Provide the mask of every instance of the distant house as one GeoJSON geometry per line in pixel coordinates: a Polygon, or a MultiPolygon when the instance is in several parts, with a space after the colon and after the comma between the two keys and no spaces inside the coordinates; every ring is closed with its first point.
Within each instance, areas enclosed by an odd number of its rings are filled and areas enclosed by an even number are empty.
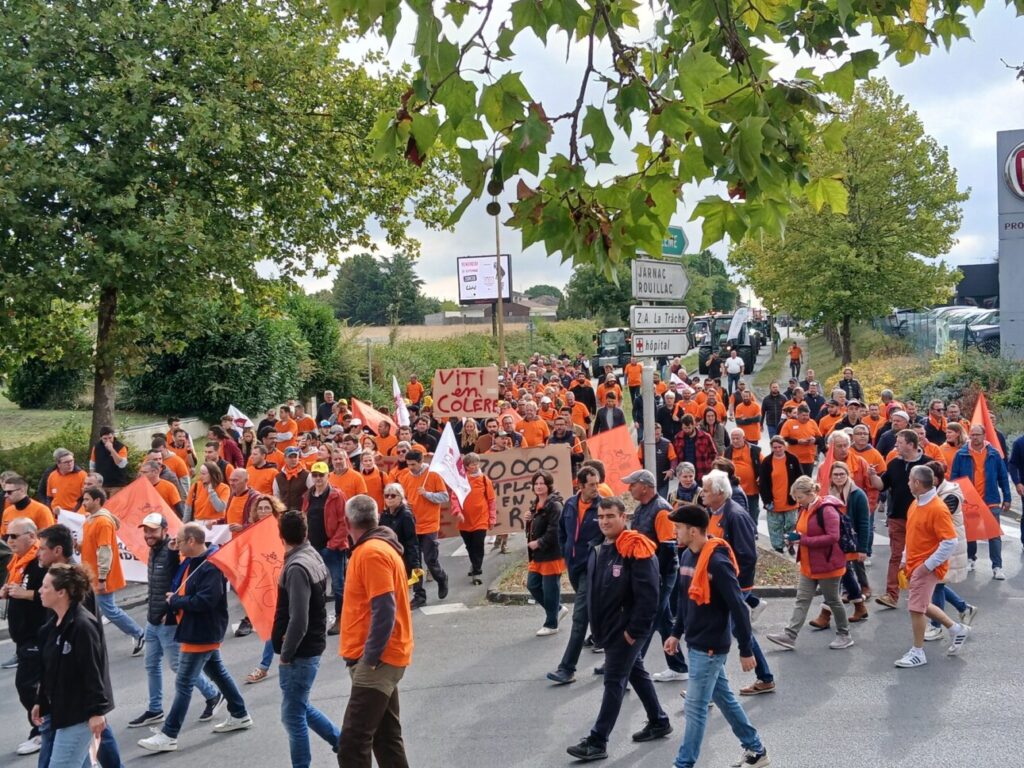
{"type": "MultiPolygon", "coordinates": [[[[424,319],[424,324],[429,326],[442,325],[482,324],[491,322],[493,311],[492,305],[468,305],[456,310],[451,310],[428,314],[424,319]]],[[[518,302],[503,302],[504,322],[509,323],[526,323],[533,315],[530,307],[518,302]]]]}

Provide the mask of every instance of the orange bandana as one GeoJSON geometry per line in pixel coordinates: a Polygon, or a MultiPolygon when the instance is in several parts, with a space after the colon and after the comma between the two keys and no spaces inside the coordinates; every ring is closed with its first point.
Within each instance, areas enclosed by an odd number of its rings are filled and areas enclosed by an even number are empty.
{"type": "Polygon", "coordinates": [[[708,565],[715,548],[724,547],[729,556],[738,576],[739,570],[735,556],[730,546],[725,540],[710,536],[707,543],[700,552],[688,592],[688,596],[698,605],[706,605],[711,601],[710,579],[708,573],[708,565]]]}

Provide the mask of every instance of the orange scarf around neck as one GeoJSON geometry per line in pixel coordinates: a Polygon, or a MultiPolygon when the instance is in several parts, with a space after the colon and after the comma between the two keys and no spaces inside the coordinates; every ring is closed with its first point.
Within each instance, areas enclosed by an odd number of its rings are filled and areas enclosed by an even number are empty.
{"type": "Polygon", "coordinates": [[[616,549],[622,557],[640,559],[652,557],[658,546],[646,536],[636,531],[626,529],[615,540],[616,549]]]}
{"type": "Polygon", "coordinates": [[[8,566],[8,576],[7,583],[12,584],[21,584],[25,570],[32,561],[36,559],[38,550],[38,544],[33,544],[31,548],[23,555],[19,557],[13,557],[8,566]]]}
{"type": "Polygon", "coordinates": [[[722,546],[727,552],[738,576],[739,570],[735,556],[730,546],[724,539],[709,537],[707,542],[700,552],[688,592],[688,596],[698,605],[705,605],[710,603],[711,597],[710,580],[708,572],[709,561],[715,549],[722,546]]]}

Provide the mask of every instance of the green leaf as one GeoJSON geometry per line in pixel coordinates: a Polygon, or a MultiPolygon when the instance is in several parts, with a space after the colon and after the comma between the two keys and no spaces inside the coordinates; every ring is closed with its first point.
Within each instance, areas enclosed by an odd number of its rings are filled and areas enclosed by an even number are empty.
{"type": "Polygon", "coordinates": [[[531,100],[529,94],[521,82],[519,73],[509,72],[493,83],[484,87],[480,99],[479,111],[493,130],[499,132],[507,130],[513,123],[522,119],[525,112],[525,104],[531,100]]]}
{"type": "Polygon", "coordinates": [[[611,162],[610,150],[614,142],[614,137],[609,127],[603,111],[595,106],[588,106],[582,123],[581,136],[588,136],[592,139],[591,154],[596,163],[607,163],[611,162]]]}
{"type": "Polygon", "coordinates": [[[542,42],[546,40],[548,25],[548,19],[542,4],[539,0],[516,0],[511,7],[512,30],[518,31],[531,29],[542,42]]]}
{"type": "Polygon", "coordinates": [[[703,199],[696,207],[690,221],[703,217],[702,230],[703,234],[702,239],[701,250],[722,241],[727,233],[735,240],[741,239],[746,227],[738,214],[735,207],[728,201],[718,197],[711,196],[703,199]]]}
{"type": "Polygon", "coordinates": [[[853,97],[855,82],[855,67],[852,61],[848,61],[835,70],[826,73],[822,78],[823,87],[828,91],[832,92],[844,100],[848,100],[853,97]]]}
{"type": "Polygon", "coordinates": [[[831,177],[819,177],[808,183],[804,189],[807,198],[816,212],[820,212],[826,203],[833,213],[842,215],[848,213],[848,190],[839,178],[831,177]]]}
{"type": "Polygon", "coordinates": [[[445,10],[449,17],[454,21],[456,25],[461,25],[470,9],[469,3],[462,0],[452,0],[445,4],[445,10]]]}
{"type": "Polygon", "coordinates": [[[710,85],[723,77],[728,73],[728,69],[704,49],[703,44],[699,47],[695,44],[688,49],[679,59],[678,64],[679,73],[677,83],[687,103],[692,107],[703,110],[704,104],[704,93],[710,85]]]}
{"type": "Polygon", "coordinates": [[[462,201],[454,208],[444,223],[444,228],[450,228],[459,222],[471,203],[479,197],[475,194],[471,193],[464,197],[462,201]]]}
{"type": "Polygon", "coordinates": [[[412,115],[411,132],[421,155],[426,155],[433,149],[437,136],[439,124],[439,119],[437,115],[432,113],[421,114],[417,113],[412,115]]]}
{"type": "Polygon", "coordinates": [[[843,150],[844,146],[844,138],[849,128],[848,124],[842,118],[836,118],[828,123],[820,133],[824,145],[827,150],[833,152],[839,152],[843,150]]]}
{"type": "Polygon", "coordinates": [[[733,155],[740,173],[745,180],[752,180],[757,177],[761,159],[761,154],[764,142],[763,127],[767,121],[766,117],[751,117],[744,118],[739,124],[736,132],[733,150],[733,155]]]}
{"type": "Polygon", "coordinates": [[[927,19],[928,0],[910,0],[910,4],[909,11],[911,19],[918,24],[925,24],[927,19]]]}

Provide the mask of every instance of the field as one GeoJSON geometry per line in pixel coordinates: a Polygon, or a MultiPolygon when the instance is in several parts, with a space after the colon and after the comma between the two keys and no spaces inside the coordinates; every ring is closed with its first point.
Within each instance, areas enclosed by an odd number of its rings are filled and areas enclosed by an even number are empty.
{"type": "MultiPolygon", "coordinates": [[[[491,323],[430,326],[423,325],[415,326],[399,326],[395,329],[397,336],[397,340],[435,340],[472,333],[490,335],[492,330],[491,323]]],[[[356,326],[351,329],[355,332],[357,338],[363,341],[369,340],[374,343],[383,343],[388,341],[392,330],[392,326],[356,326]]],[[[526,331],[526,323],[505,323],[506,332],[526,331]]],[[[558,323],[552,323],[557,327],[558,323]]]]}
{"type": "MultiPolygon", "coordinates": [[[[0,447],[5,448],[19,447],[54,434],[67,425],[89,427],[92,417],[91,410],[23,410],[0,394],[0,447]]],[[[116,418],[117,422],[114,426],[123,428],[165,420],[161,416],[139,413],[131,413],[119,411],[116,418]]]]}

